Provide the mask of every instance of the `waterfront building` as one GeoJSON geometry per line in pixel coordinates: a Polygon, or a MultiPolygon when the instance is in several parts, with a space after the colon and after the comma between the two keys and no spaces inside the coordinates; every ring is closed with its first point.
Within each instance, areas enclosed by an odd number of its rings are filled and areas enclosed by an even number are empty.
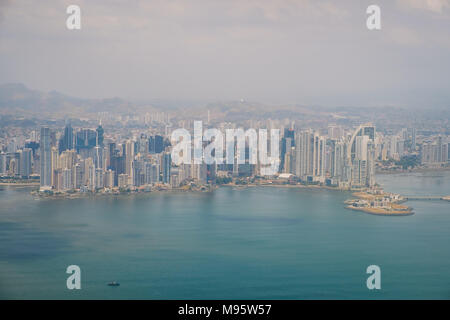
{"type": "Polygon", "coordinates": [[[72,171],[73,185],[75,189],[78,189],[85,185],[85,182],[83,181],[84,173],[84,165],[80,164],[82,163],[77,163],[74,167],[73,165],[72,171]]]}
{"type": "Polygon", "coordinates": [[[72,170],[68,168],[64,168],[61,173],[62,177],[61,190],[68,190],[73,189],[72,178],[72,170]]]}
{"type": "Polygon", "coordinates": [[[449,158],[448,159],[449,153],[448,146],[449,146],[448,142],[444,140],[443,136],[439,136],[431,140],[427,140],[422,143],[421,150],[421,163],[424,165],[439,165],[444,164],[448,162],[449,158]]]}
{"type": "Polygon", "coordinates": [[[103,169],[99,168],[96,168],[95,171],[95,189],[105,188],[104,187],[104,173],[103,169]]]}
{"type": "Polygon", "coordinates": [[[170,183],[171,169],[171,162],[172,164],[171,157],[171,153],[169,152],[165,152],[162,157],[162,182],[166,184],[170,183]]]}
{"type": "Polygon", "coordinates": [[[124,146],[125,164],[125,174],[127,174],[129,180],[127,184],[127,185],[131,185],[133,182],[133,170],[134,150],[134,142],[130,140],[127,140],[124,146]]]}
{"type": "Polygon", "coordinates": [[[6,174],[7,170],[7,155],[4,153],[0,153],[0,173],[1,175],[6,174]]]}
{"type": "Polygon", "coordinates": [[[19,175],[22,177],[28,177],[31,175],[32,171],[32,150],[28,148],[24,148],[24,149],[19,151],[19,175]]]}
{"type": "Polygon", "coordinates": [[[41,127],[40,144],[40,168],[41,166],[40,175],[40,183],[41,187],[52,187],[52,165],[51,156],[50,133],[50,128],[46,127],[41,127]]]}
{"type": "Polygon", "coordinates": [[[296,137],[295,158],[296,161],[295,166],[295,173],[298,177],[303,178],[309,175],[313,175],[314,151],[314,133],[310,130],[298,132],[296,137]]]}
{"type": "Polygon", "coordinates": [[[54,180],[53,184],[53,188],[57,191],[62,191],[63,189],[63,178],[62,169],[59,168],[54,170],[53,178],[54,180]]]}
{"type": "Polygon", "coordinates": [[[375,137],[375,127],[370,124],[362,125],[357,128],[350,139],[347,155],[347,162],[351,170],[351,185],[354,187],[372,187],[375,183],[375,154],[376,150],[375,137]]]}
{"type": "Polygon", "coordinates": [[[322,180],[325,175],[325,157],[326,151],[325,153],[326,143],[326,138],[322,136],[316,135],[314,135],[313,152],[313,176],[318,177],[322,180]]]}
{"type": "Polygon", "coordinates": [[[56,186],[55,170],[61,168],[60,163],[58,150],[56,147],[52,147],[51,154],[51,182],[52,186],[56,186]]]}
{"type": "Polygon", "coordinates": [[[105,172],[104,179],[104,186],[108,188],[113,188],[115,186],[114,181],[114,177],[115,175],[113,170],[109,169],[105,172]]]}
{"type": "Polygon", "coordinates": [[[119,174],[118,177],[118,187],[121,188],[125,188],[129,186],[128,182],[129,178],[127,174],[119,174]]]}

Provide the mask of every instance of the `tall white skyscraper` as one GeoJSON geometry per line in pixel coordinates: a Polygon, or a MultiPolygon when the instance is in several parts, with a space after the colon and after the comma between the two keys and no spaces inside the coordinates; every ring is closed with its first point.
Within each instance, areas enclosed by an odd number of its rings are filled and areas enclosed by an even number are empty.
{"type": "Polygon", "coordinates": [[[365,125],[362,125],[357,128],[349,142],[348,150],[348,164],[351,169],[351,185],[355,187],[372,187],[375,183],[375,154],[376,150],[375,137],[375,127],[369,124],[365,125]]]}
{"type": "Polygon", "coordinates": [[[314,136],[313,153],[313,175],[316,177],[324,177],[325,175],[325,156],[326,138],[322,136],[316,135],[314,136]]]}
{"type": "Polygon", "coordinates": [[[314,135],[312,131],[308,130],[307,131],[297,132],[296,141],[295,157],[296,161],[295,166],[295,174],[299,177],[304,177],[308,175],[312,175],[313,173],[314,147],[313,149],[314,139],[314,135]]]}
{"type": "Polygon", "coordinates": [[[31,175],[32,169],[32,150],[28,148],[25,148],[19,152],[19,161],[20,159],[19,166],[19,172],[20,176],[25,177],[27,177],[31,175]]]}
{"type": "Polygon", "coordinates": [[[133,180],[133,170],[134,150],[134,143],[132,140],[128,140],[125,144],[125,174],[127,174],[129,179],[128,184],[132,186],[133,180]]]}

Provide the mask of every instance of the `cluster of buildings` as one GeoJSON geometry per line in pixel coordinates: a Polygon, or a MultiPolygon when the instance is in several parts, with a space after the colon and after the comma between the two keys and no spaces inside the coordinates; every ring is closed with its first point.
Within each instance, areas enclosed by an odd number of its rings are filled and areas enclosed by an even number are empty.
{"type": "Polygon", "coordinates": [[[408,154],[415,153],[417,148],[416,128],[402,128],[397,134],[379,135],[377,142],[378,150],[380,153],[379,158],[381,161],[385,161],[391,159],[396,161],[400,160],[403,156],[408,154]]]}
{"type": "MultiPolygon", "coordinates": [[[[41,190],[48,190],[65,192],[74,191],[93,191],[118,189],[137,190],[157,186],[168,188],[175,188],[188,184],[204,185],[215,184],[218,178],[253,178],[262,176],[260,164],[249,164],[249,148],[246,144],[246,163],[220,164],[193,163],[174,165],[171,154],[172,147],[169,138],[168,116],[164,114],[156,114],[146,120],[155,124],[162,120],[165,125],[155,130],[141,130],[125,131],[123,136],[114,129],[106,137],[103,127],[74,129],[70,124],[66,124],[63,130],[42,126],[39,131],[28,132],[26,137],[13,135],[6,139],[0,139],[0,177],[14,177],[24,179],[40,179],[41,190]]],[[[279,143],[279,168],[277,176],[297,182],[356,189],[375,187],[375,164],[389,159],[398,160],[408,154],[416,154],[423,166],[443,165],[449,162],[449,142],[446,136],[416,136],[416,129],[404,129],[394,134],[376,132],[374,124],[366,124],[352,129],[338,125],[330,125],[326,130],[283,128],[279,143]]],[[[187,121],[184,125],[189,129],[193,123],[187,121]]]]}
{"type": "MultiPolygon", "coordinates": [[[[124,140],[119,143],[104,138],[104,129],[100,126],[96,129],[79,129],[76,133],[69,123],[64,129],[59,138],[55,139],[51,129],[47,127],[41,127],[39,151],[41,189],[61,191],[78,190],[82,191],[119,188],[129,188],[133,189],[146,188],[159,184],[175,188],[192,181],[199,185],[214,184],[217,176],[242,177],[261,176],[260,165],[248,163],[248,146],[246,146],[246,163],[222,164],[191,163],[174,166],[171,157],[171,145],[167,136],[142,134],[137,138],[124,140]]],[[[318,131],[285,129],[281,140],[280,165],[280,173],[291,173],[301,181],[344,187],[372,187],[375,183],[375,127],[371,125],[363,125],[348,135],[341,127],[330,127],[327,135],[320,135],[318,131]]]]}
{"type": "Polygon", "coordinates": [[[344,129],[338,126],[330,126],[326,134],[310,129],[296,132],[292,129],[285,129],[281,143],[281,172],[294,175],[301,180],[310,183],[319,183],[332,186],[349,187],[371,187],[375,185],[375,164],[376,158],[375,127],[369,124],[360,126],[355,130],[347,133],[344,129]]]}
{"type": "Polygon", "coordinates": [[[80,129],[76,133],[69,123],[57,143],[52,138],[52,130],[48,127],[42,127],[40,137],[40,180],[41,190],[55,190],[59,191],[78,190],[83,191],[103,189],[138,187],[162,183],[166,184],[170,183],[171,165],[170,153],[165,151],[169,143],[160,135],[147,136],[143,134],[136,140],[128,139],[119,144],[112,141],[104,141],[104,129],[100,126],[96,129],[80,129]]]}
{"type": "Polygon", "coordinates": [[[421,161],[422,165],[433,166],[439,166],[445,164],[447,164],[450,158],[450,150],[449,145],[450,145],[449,141],[445,138],[441,136],[438,136],[433,138],[424,140],[422,144],[422,148],[421,153],[422,154],[421,161]]]}
{"type": "Polygon", "coordinates": [[[30,148],[24,148],[14,152],[4,153],[0,153],[0,174],[10,176],[18,176],[26,178],[30,177],[32,173],[32,168],[33,150],[30,148]]]}

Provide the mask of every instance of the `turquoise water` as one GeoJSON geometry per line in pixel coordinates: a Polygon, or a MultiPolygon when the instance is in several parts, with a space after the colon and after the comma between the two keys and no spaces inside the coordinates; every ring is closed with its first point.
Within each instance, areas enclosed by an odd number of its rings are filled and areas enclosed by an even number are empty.
{"type": "MultiPolygon", "coordinates": [[[[263,299],[356,299],[450,298],[450,201],[412,201],[407,203],[415,209],[415,215],[404,217],[375,216],[345,209],[343,202],[351,194],[336,191],[275,188],[252,188],[237,190],[225,187],[210,193],[164,193],[125,197],[66,200],[35,200],[26,188],[0,187],[0,298],[17,299],[29,298],[34,299],[62,298],[67,299],[263,299]],[[366,286],[366,267],[373,264],[381,266],[381,291],[369,291],[366,286]],[[66,289],[66,267],[73,264],[81,266],[82,290],[66,289]],[[120,281],[121,287],[107,287],[106,282],[120,281]]],[[[407,194],[450,194],[450,172],[379,176],[378,180],[387,190],[407,194]]]]}

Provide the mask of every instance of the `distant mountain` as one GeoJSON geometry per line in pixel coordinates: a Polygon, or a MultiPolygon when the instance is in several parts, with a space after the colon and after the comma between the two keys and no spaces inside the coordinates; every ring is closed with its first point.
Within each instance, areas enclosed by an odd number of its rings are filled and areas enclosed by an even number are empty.
{"type": "Polygon", "coordinates": [[[9,83],[0,85],[0,109],[12,111],[38,113],[78,113],[82,112],[93,113],[109,111],[114,112],[126,111],[132,104],[120,98],[98,99],[85,99],[72,97],[56,91],[52,91],[47,93],[30,89],[21,83],[9,83]]]}
{"type": "Polygon", "coordinates": [[[235,101],[184,101],[155,99],[146,101],[132,102],[116,97],[103,99],[86,99],[73,97],[56,91],[44,92],[30,89],[21,83],[10,83],[0,85],[0,114],[6,115],[23,116],[27,118],[48,119],[63,119],[68,117],[81,118],[96,118],[99,112],[106,112],[118,114],[136,114],[140,115],[154,111],[172,112],[172,120],[189,118],[205,119],[208,110],[215,119],[238,122],[252,119],[256,120],[273,119],[311,120],[335,122],[348,124],[349,121],[357,123],[366,122],[376,122],[380,125],[387,123],[396,123],[400,126],[416,122],[420,119],[430,121],[439,121],[443,119],[450,119],[450,108],[438,108],[430,106],[422,108],[390,107],[376,107],[368,108],[343,106],[339,107],[309,106],[295,104],[289,105],[273,105],[243,100],[235,101]]]}

